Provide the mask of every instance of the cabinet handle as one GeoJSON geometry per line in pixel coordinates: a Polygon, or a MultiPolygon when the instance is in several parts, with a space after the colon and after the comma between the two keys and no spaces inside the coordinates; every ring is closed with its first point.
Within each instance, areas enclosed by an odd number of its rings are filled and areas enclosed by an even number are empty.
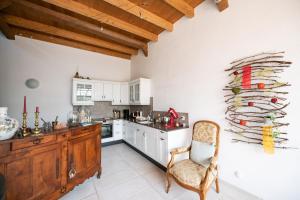
{"type": "Polygon", "coordinates": [[[39,138],[36,139],[31,142],[36,145],[41,143],[41,139],[39,138]]]}
{"type": "Polygon", "coordinates": [[[143,132],[143,137],[145,137],[145,132],[143,132]]]}
{"type": "Polygon", "coordinates": [[[56,177],[58,180],[59,176],[59,158],[57,158],[56,161],[56,177]]]}
{"type": "Polygon", "coordinates": [[[163,140],[161,141],[166,140],[164,138],[160,138],[160,140],[163,140]]]}
{"type": "Polygon", "coordinates": [[[165,133],[166,132],[160,131],[161,133],[165,133]]]}
{"type": "Polygon", "coordinates": [[[140,129],[135,129],[138,131],[140,131],[140,129]]]}

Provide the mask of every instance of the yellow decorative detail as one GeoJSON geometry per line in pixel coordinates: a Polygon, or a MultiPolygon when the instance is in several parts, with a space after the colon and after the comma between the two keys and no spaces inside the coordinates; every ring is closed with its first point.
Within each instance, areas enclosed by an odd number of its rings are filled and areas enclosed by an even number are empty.
{"type": "Polygon", "coordinates": [[[233,102],[235,107],[241,107],[242,105],[242,98],[239,96],[235,96],[234,98],[234,102],[233,102]]]}
{"type": "Polygon", "coordinates": [[[272,126],[265,126],[261,128],[263,129],[262,130],[263,142],[262,140],[264,151],[269,154],[274,154],[274,142],[272,134],[272,126]]]}

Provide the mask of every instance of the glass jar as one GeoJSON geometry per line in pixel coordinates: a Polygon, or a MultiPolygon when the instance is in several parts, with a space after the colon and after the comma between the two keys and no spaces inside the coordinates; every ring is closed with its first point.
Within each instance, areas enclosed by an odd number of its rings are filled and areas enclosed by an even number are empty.
{"type": "Polygon", "coordinates": [[[74,110],[74,111],[69,112],[68,117],[68,124],[70,127],[75,126],[79,124],[79,112],[74,110]]]}

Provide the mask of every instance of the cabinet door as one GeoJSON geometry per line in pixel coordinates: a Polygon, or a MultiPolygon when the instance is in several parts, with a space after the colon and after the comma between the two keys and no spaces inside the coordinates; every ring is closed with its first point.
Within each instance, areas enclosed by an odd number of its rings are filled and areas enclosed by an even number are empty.
{"type": "Polygon", "coordinates": [[[158,136],[157,139],[157,156],[158,162],[164,166],[167,166],[168,158],[168,151],[167,138],[167,134],[165,133],[161,133],[156,136],[158,136]]]}
{"type": "Polygon", "coordinates": [[[39,148],[32,151],[30,155],[26,156],[15,156],[19,158],[18,160],[12,160],[5,164],[6,172],[5,176],[6,178],[7,190],[6,194],[7,200],[40,199],[46,199],[50,197],[53,192],[60,189],[61,167],[61,149],[60,145],[50,145],[50,146],[39,148]]]}
{"type": "Polygon", "coordinates": [[[112,83],[103,83],[103,101],[112,101],[113,87],[112,83]]]}
{"type": "Polygon", "coordinates": [[[130,85],[129,88],[129,98],[130,96],[129,101],[130,104],[134,104],[134,85],[130,85]]]}
{"type": "Polygon", "coordinates": [[[103,98],[103,83],[97,82],[98,83],[94,83],[94,101],[101,101],[103,98]]]}
{"type": "Polygon", "coordinates": [[[145,150],[146,154],[155,160],[157,160],[157,140],[158,134],[156,130],[152,129],[149,129],[145,132],[146,136],[146,145],[145,150]]]}
{"type": "Polygon", "coordinates": [[[134,102],[135,102],[139,103],[140,101],[140,84],[138,83],[137,82],[134,86],[134,102]]]}
{"type": "Polygon", "coordinates": [[[98,168],[96,167],[100,165],[100,153],[98,150],[100,147],[100,140],[99,135],[95,136],[95,134],[92,134],[85,136],[68,141],[68,181],[70,182],[74,180],[84,178],[86,172],[93,168],[98,168]],[[94,138],[97,137],[97,139],[94,138]]]}
{"type": "Polygon", "coordinates": [[[72,101],[73,105],[92,105],[95,103],[93,102],[94,96],[94,85],[92,82],[88,81],[81,81],[73,80],[73,94],[72,101]]]}
{"type": "Polygon", "coordinates": [[[120,86],[120,104],[123,105],[129,105],[129,85],[126,83],[122,83],[120,86]]]}
{"type": "Polygon", "coordinates": [[[145,130],[140,128],[137,128],[136,131],[136,146],[140,151],[145,152],[145,130]]]}
{"type": "Polygon", "coordinates": [[[120,83],[114,83],[113,86],[113,92],[112,105],[120,105],[121,101],[120,92],[121,94],[121,87],[120,83]]]}
{"type": "Polygon", "coordinates": [[[122,131],[123,125],[122,120],[114,120],[113,123],[113,136],[114,140],[121,140],[123,138],[122,135],[122,131]]]}
{"type": "Polygon", "coordinates": [[[135,146],[136,144],[136,131],[135,127],[133,123],[129,122],[127,130],[127,142],[132,145],[135,146]]]}

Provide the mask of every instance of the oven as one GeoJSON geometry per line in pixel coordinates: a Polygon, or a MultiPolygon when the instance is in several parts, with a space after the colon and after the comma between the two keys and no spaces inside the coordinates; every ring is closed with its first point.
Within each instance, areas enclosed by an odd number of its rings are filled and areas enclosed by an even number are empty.
{"type": "Polygon", "coordinates": [[[107,138],[112,138],[113,136],[113,123],[111,122],[106,122],[102,123],[102,129],[101,133],[102,139],[107,138]]]}

